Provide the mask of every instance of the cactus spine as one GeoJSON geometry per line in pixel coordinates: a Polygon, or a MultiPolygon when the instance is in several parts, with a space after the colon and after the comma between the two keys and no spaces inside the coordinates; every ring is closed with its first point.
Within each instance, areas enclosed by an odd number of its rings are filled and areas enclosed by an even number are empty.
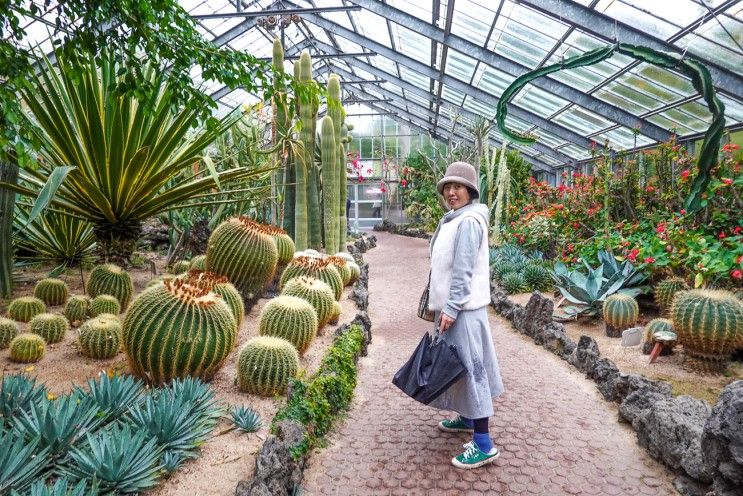
{"type": "Polygon", "coordinates": [[[280,281],[280,289],[292,278],[304,275],[314,277],[321,280],[330,286],[334,292],[335,299],[339,300],[342,294],[343,284],[341,277],[338,271],[332,263],[326,259],[319,259],[306,256],[300,256],[294,258],[287,266],[282,275],[280,281]]]}
{"type": "Polygon", "coordinates": [[[207,270],[226,276],[235,286],[246,300],[255,301],[262,295],[266,287],[273,277],[276,271],[278,259],[278,250],[276,244],[271,236],[271,230],[266,226],[247,217],[241,216],[232,218],[222,223],[214,230],[209,239],[207,249],[207,270]]]}
{"type": "Polygon", "coordinates": [[[743,305],[731,292],[715,290],[692,290],[678,292],[671,307],[673,326],[686,353],[695,358],[701,359],[712,370],[724,369],[729,356],[734,350],[743,346],[743,305]]]}
{"type": "Polygon", "coordinates": [[[57,343],[63,340],[70,325],[64,316],[48,313],[41,313],[32,318],[29,324],[29,331],[42,337],[47,344],[52,344],[57,343]]]}
{"type": "Polygon", "coordinates": [[[223,299],[230,309],[236,321],[238,328],[244,317],[245,313],[245,308],[240,294],[235,287],[227,278],[213,272],[192,270],[185,276],[181,277],[190,285],[198,286],[214,293],[223,299]]]}
{"type": "Polygon", "coordinates": [[[292,344],[284,339],[267,336],[259,336],[248,341],[239,353],[238,364],[238,386],[241,391],[264,396],[271,396],[285,393],[290,379],[296,376],[299,366],[299,359],[298,352],[292,344]]]}
{"type": "Polygon", "coordinates": [[[677,292],[684,290],[688,290],[689,288],[684,279],[677,277],[671,277],[659,282],[654,289],[655,300],[662,312],[666,314],[669,312],[672,305],[673,299],[677,292]]]}
{"type": "Polygon", "coordinates": [[[0,349],[4,349],[8,347],[13,339],[17,336],[18,332],[18,326],[13,320],[2,317],[0,317],[0,349]]]}
{"type": "Polygon", "coordinates": [[[113,264],[105,264],[94,267],[90,274],[87,289],[88,294],[93,297],[103,294],[114,296],[119,302],[121,306],[121,310],[126,310],[134,291],[132,280],[129,274],[119,267],[113,264]]]}
{"type": "Polygon", "coordinates": [[[91,319],[82,324],[80,328],[79,343],[80,349],[83,354],[91,358],[98,359],[104,359],[111,358],[117,354],[121,346],[122,336],[122,326],[120,321],[115,315],[109,314],[102,314],[99,316],[91,319]]]}
{"type": "Polygon", "coordinates": [[[34,296],[42,300],[46,305],[55,306],[64,304],[68,297],[69,291],[65,282],[59,279],[53,278],[46,278],[48,279],[43,279],[37,283],[34,289],[34,296]]]}
{"type": "MultiPolygon", "coordinates": [[[[321,155],[323,186],[323,221],[325,237],[325,247],[328,252],[335,252],[339,248],[338,231],[339,227],[337,210],[338,204],[337,192],[338,188],[337,167],[337,150],[333,121],[328,115],[321,120],[321,155]]],[[[328,97],[329,112],[332,100],[328,97]]]]}
{"type": "Polygon", "coordinates": [[[33,317],[46,311],[46,306],[43,301],[36,297],[20,297],[12,301],[11,301],[7,309],[8,317],[16,321],[23,322],[29,322],[33,317]]]}
{"type": "Polygon", "coordinates": [[[188,270],[206,270],[206,255],[198,255],[193,257],[189,264],[188,270]]]}
{"type": "Polygon", "coordinates": [[[96,317],[102,314],[109,314],[118,315],[121,311],[121,307],[118,300],[113,296],[105,294],[102,294],[97,296],[90,302],[89,311],[91,317],[96,317]]]}
{"type": "Polygon", "coordinates": [[[316,312],[318,320],[318,329],[322,328],[331,318],[333,312],[334,294],[332,288],[322,281],[313,277],[301,276],[289,280],[285,285],[282,294],[301,298],[309,302],[314,308],[316,312]]]}
{"type": "Polygon", "coordinates": [[[43,339],[38,335],[31,333],[23,333],[15,337],[10,344],[10,360],[14,362],[23,363],[33,363],[38,361],[44,356],[45,350],[45,344],[43,339]]]}
{"type": "Polygon", "coordinates": [[[282,295],[273,299],[266,305],[261,313],[259,324],[259,335],[276,337],[284,339],[292,343],[300,354],[303,354],[310,345],[315,336],[318,329],[318,319],[314,307],[304,299],[288,295],[282,295]]]}
{"type": "Polygon", "coordinates": [[[603,318],[605,322],[605,329],[607,337],[621,337],[622,332],[636,324],[639,316],[639,306],[633,297],[620,293],[609,296],[605,301],[603,307],[603,318]]]}
{"type": "Polygon", "coordinates": [[[201,287],[190,285],[179,278],[147,289],[134,300],[126,315],[123,326],[123,347],[132,370],[135,374],[155,384],[161,384],[174,378],[191,376],[209,380],[221,366],[234,345],[237,331],[237,324],[228,305],[217,295],[201,287]]]}
{"type": "Polygon", "coordinates": [[[86,319],[89,313],[90,297],[74,295],[68,300],[63,313],[67,318],[71,325],[73,325],[86,319]]]}

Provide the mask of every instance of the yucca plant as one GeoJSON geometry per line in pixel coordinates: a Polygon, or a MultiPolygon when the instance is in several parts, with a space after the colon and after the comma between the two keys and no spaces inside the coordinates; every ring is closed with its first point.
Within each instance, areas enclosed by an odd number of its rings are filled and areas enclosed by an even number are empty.
{"type": "Polygon", "coordinates": [[[0,479],[0,494],[5,494],[12,488],[18,491],[23,491],[34,479],[40,475],[49,461],[50,457],[47,448],[38,450],[39,438],[27,440],[24,435],[13,430],[4,431],[0,429],[0,479]]]}
{"type": "Polygon", "coordinates": [[[247,433],[257,432],[261,426],[261,419],[258,413],[249,407],[241,406],[236,406],[231,414],[232,422],[237,430],[247,433]]]}
{"type": "Polygon", "coordinates": [[[82,401],[78,394],[73,394],[61,397],[53,401],[47,400],[32,404],[28,412],[24,411],[18,417],[15,423],[15,429],[28,440],[39,439],[39,447],[48,449],[49,454],[56,457],[63,454],[87,432],[95,430],[102,420],[97,414],[97,408],[88,402],[82,401]]]}
{"type": "Polygon", "coordinates": [[[97,488],[97,484],[89,485],[88,481],[82,480],[72,486],[64,476],[56,480],[53,485],[47,485],[44,479],[35,481],[30,487],[27,492],[19,493],[15,488],[11,491],[10,496],[97,496],[99,493],[97,488]]]}
{"type": "MultiPolygon", "coordinates": [[[[30,84],[20,93],[29,110],[28,121],[41,147],[42,160],[37,170],[21,170],[21,186],[3,185],[22,194],[36,197],[49,177],[59,186],[50,204],[92,224],[98,244],[104,255],[110,258],[128,258],[134,250],[142,220],[171,209],[215,203],[209,196],[227,194],[222,188],[229,184],[241,183],[263,175],[267,170],[253,167],[241,167],[220,171],[208,166],[194,174],[191,167],[201,159],[202,150],[234,123],[239,116],[233,113],[215,126],[194,131],[201,108],[183,108],[175,112],[171,104],[171,91],[160,68],[153,64],[143,64],[141,75],[153,91],[142,99],[116,94],[117,85],[125,83],[118,74],[120,67],[111,53],[101,53],[88,65],[74,71],[70,70],[62,54],[57,54],[56,69],[46,57],[40,61],[41,70],[30,76],[30,84]]],[[[47,202],[53,190],[38,201],[47,202]]]]}
{"type": "Polygon", "coordinates": [[[32,405],[37,405],[46,400],[47,391],[44,386],[36,384],[36,379],[23,374],[12,375],[8,374],[3,377],[0,392],[0,419],[9,422],[14,417],[18,416],[23,412],[27,412],[31,410],[32,405]]]}
{"type": "Polygon", "coordinates": [[[86,434],[86,441],[80,446],[74,446],[70,449],[67,463],[58,469],[61,476],[65,476],[76,482],[80,480],[97,480],[101,491],[105,493],[138,493],[155,486],[162,467],[160,461],[162,450],[148,432],[135,429],[127,424],[122,425],[113,424],[93,434],[86,434]]]}
{"type": "Polygon", "coordinates": [[[90,402],[98,408],[99,415],[107,419],[115,419],[140,402],[144,391],[144,385],[142,381],[129,375],[125,376],[115,375],[110,377],[106,374],[101,374],[98,379],[88,379],[88,392],[83,391],[79,386],[76,390],[82,397],[87,396],[90,402]]]}
{"type": "Polygon", "coordinates": [[[92,259],[96,241],[92,225],[87,221],[55,211],[47,210],[29,223],[29,210],[20,207],[16,209],[14,220],[14,238],[19,259],[34,262],[49,262],[57,264],[61,267],[75,265],[92,259]]]}

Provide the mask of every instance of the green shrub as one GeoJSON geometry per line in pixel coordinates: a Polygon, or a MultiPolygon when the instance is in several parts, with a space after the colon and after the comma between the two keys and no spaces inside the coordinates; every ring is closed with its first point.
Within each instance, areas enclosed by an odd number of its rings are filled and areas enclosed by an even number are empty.
{"type": "Polygon", "coordinates": [[[523,277],[520,273],[516,272],[509,272],[504,275],[500,283],[504,290],[508,294],[518,294],[527,291],[527,285],[523,277]]]}

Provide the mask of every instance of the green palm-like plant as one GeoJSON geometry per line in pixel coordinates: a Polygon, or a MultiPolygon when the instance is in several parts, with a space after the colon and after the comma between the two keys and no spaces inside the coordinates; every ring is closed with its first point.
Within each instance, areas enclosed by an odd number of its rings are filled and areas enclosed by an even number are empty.
{"type": "Polygon", "coordinates": [[[89,222],[54,211],[48,210],[29,223],[30,213],[27,208],[17,208],[15,213],[14,224],[16,247],[18,251],[18,258],[39,262],[52,262],[63,265],[74,265],[92,257],[95,246],[95,237],[92,226],[89,222]]]}
{"type": "MultiPolygon", "coordinates": [[[[35,196],[50,176],[60,185],[50,204],[91,223],[103,255],[125,258],[132,253],[142,220],[162,212],[190,205],[203,205],[205,196],[228,193],[221,189],[228,183],[240,183],[263,174],[265,169],[238,167],[218,172],[216,168],[207,166],[194,175],[190,167],[201,158],[202,150],[239,118],[235,113],[211,128],[194,130],[200,109],[172,109],[170,96],[171,90],[164,82],[162,71],[152,65],[143,66],[142,74],[153,91],[141,99],[115,95],[116,86],[125,82],[118,76],[119,66],[112,55],[104,53],[95,58],[95,62],[76,71],[69,70],[63,56],[57,56],[58,70],[46,58],[41,61],[42,70],[31,76],[31,84],[21,94],[30,111],[28,118],[41,145],[43,159],[37,170],[21,171],[22,186],[3,185],[22,194],[35,196]],[[60,183],[57,172],[63,167],[72,167],[60,183]]],[[[47,202],[53,193],[50,187],[37,201],[47,202]]]]}

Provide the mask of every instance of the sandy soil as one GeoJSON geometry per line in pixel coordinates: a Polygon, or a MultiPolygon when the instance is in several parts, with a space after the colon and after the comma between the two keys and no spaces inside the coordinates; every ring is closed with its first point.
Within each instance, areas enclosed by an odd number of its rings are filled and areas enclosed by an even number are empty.
{"type": "MultiPolygon", "coordinates": [[[[628,347],[621,347],[621,339],[606,337],[602,319],[580,319],[579,321],[564,323],[567,334],[577,343],[581,335],[587,335],[595,339],[602,355],[611,359],[623,373],[638,373],[654,379],[665,380],[673,384],[675,395],[688,395],[708,401],[711,405],[716,402],[722,388],[733,381],[743,379],[743,364],[733,361],[725,375],[704,374],[691,369],[685,361],[683,346],[676,346],[672,355],[659,357],[653,364],[649,364],[649,355],[642,354],[642,346],[628,347]]],[[[659,315],[641,309],[639,325],[643,325],[659,315]]],[[[510,295],[512,300],[524,306],[528,303],[531,294],[510,295]]]]}
{"type": "MultiPolygon", "coordinates": [[[[239,480],[250,477],[253,471],[256,453],[268,434],[272,418],[285,401],[285,397],[265,398],[240,392],[235,384],[237,353],[247,340],[257,335],[258,315],[268,299],[261,299],[246,316],[240,327],[236,346],[224,365],[211,382],[217,397],[225,406],[246,405],[257,411],[264,422],[259,432],[250,435],[230,430],[231,423],[225,419],[218,424],[211,439],[204,445],[200,458],[186,463],[173,475],[147,494],[155,496],[169,496],[232,495],[239,480]]],[[[63,394],[72,390],[74,385],[85,385],[88,379],[104,371],[129,372],[124,353],[107,360],[94,360],[81,355],[77,345],[77,329],[70,329],[62,342],[48,346],[46,356],[37,364],[19,364],[9,361],[7,349],[0,351],[0,369],[3,375],[25,371],[42,383],[54,394],[63,394]]],[[[325,352],[332,342],[333,334],[337,327],[352,320],[356,313],[355,303],[348,299],[351,292],[350,287],[345,289],[340,302],[343,309],[338,325],[326,325],[301,360],[301,374],[311,375],[318,369],[325,352]]],[[[14,297],[32,294],[34,282],[46,276],[48,269],[27,270],[24,275],[28,282],[19,286],[14,293],[14,297]]],[[[143,269],[130,269],[137,294],[154,277],[149,268],[143,269]]],[[[79,270],[64,277],[72,294],[83,294],[79,270]]],[[[62,314],[64,306],[48,307],[49,312],[62,314]]],[[[161,271],[162,259],[157,257],[155,264],[161,271]]],[[[28,324],[18,324],[22,333],[28,324]]],[[[4,313],[7,302],[2,303],[0,310],[4,313]]]]}

